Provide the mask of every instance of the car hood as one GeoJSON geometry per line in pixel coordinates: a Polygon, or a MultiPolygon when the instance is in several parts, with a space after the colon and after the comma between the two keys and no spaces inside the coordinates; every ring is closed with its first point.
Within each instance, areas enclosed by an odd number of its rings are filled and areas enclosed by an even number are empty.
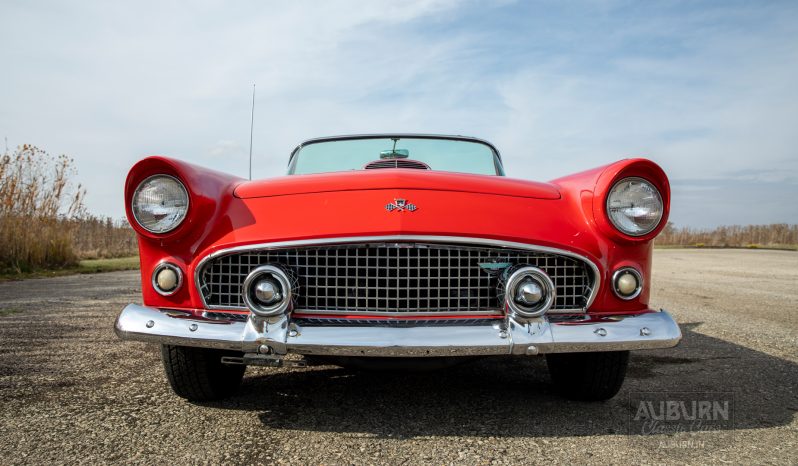
{"type": "Polygon", "coordinates": [[[555,200],[560,198],[560,193],[556,186],[548,183],[534,182],[497,176],[479,175],[406,169],[381,169],[305,175],[294,175],[241,183],[236,188],[234,193],[236,197],[244,199],[290,195],[344,191],[387,189],[409,189],[460,192],[555,200]]]}

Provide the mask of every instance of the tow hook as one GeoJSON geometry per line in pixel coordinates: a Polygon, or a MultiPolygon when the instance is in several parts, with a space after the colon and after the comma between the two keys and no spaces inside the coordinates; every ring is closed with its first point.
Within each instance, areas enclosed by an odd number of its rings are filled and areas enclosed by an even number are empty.
{"type": "Polygon", "coordinates": [[[306,367],[307,365],[304,360],[285,360],[281,355],[249,353],[245,353],[242,357],[236,357],[226,356],[221,358],[221,362],[224,364],[233,365],[247,365],[273,367],[306,367]]]}

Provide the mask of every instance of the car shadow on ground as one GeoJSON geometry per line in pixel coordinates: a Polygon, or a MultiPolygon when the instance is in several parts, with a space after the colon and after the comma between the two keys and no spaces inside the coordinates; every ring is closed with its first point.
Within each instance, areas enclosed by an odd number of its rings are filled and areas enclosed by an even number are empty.
{"type": "Polygon", "coordinates": [[[628,433],[633,410],[630,401],[636,392],[703,392],[710,400],[714,393],[734,393],[733,423],[722,428],[731,430],[769,427],[790,424],[798,408],[795,385],[798,380],[798,364],[698,333],[700,322],[681,325],[684,339],[677,349],[634,352],[623,390],[612,400],[597,403],[575,402],[558,397],[550,381],[544,357],[483,359],[468,364],[430,372],[379,372],[357,371],[330,366],[293,370],[249,369],[241,390],[234,398],[209,405],[224,409],[256,411],[263,425],[275,429],[346,433],[384,438],[410,438],[430,436],[520,436],[539,437],[569,435],[578,436],[628,433]]]}

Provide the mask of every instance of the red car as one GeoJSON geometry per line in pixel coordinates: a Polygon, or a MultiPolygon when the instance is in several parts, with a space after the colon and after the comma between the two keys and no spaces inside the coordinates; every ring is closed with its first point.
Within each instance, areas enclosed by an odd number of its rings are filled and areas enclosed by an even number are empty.
{"type": "Polygon", "coordinates": [[[506,178],[498,150],[486,141],[470,137],[403,134],[322,137],[301,143],[290,155],[287,176],[253,182],[164,157],[149,157],[137,163],[126,178],[125,195],[127,217],[139,236],[143,305],[129,304],[114,324],[120,339],[160,343],[167,377],[175,393],[190,400],[218,399],[232,394],[242,381],[246,365],[301,365],[313,360],[342,365],[452,363],[478,357],[545,355],[553,382],[566,397],[599,401],[614,396],[623,384],[630,350],[674,347],[682,337],[679,327],[667,312],[649,309],[652,241],[667,222],[670,197],[668,178],[659,166],[646,159],[625,160],[544,183],[506,178]]]}

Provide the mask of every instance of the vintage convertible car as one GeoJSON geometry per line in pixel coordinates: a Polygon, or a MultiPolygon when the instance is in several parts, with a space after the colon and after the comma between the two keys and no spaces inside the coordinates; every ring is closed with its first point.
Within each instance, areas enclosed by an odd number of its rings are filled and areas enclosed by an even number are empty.
{"type": "Polygon", "coordinates": [[[566,397],[599,401],[614,396],[623,384],[630,350],[673,347],[681,340],[680,329],[668,313],[648,308],[653,239],[667,222],[670,194],[668,179],[660,167],[646,159],[625,160],[545,183],[506,178],[498,150],[486,141],[470,137],[403,134],[322,137],[301,143],[290,155],[287,176],[253,182],[164,157],[149,157],[137,163],[128,174],[125,191],[127,217],[139,237],[143,304],[128,304],[114,325],[120,339],[160,343],[167,377],[175,393],[190,400],[216,399],[230,395],[241,383],[246,365],[289,366],[317,360],[343,365],[466,361],[474,357],[530,357],[545,354],[552,381],[566,397]]]}

